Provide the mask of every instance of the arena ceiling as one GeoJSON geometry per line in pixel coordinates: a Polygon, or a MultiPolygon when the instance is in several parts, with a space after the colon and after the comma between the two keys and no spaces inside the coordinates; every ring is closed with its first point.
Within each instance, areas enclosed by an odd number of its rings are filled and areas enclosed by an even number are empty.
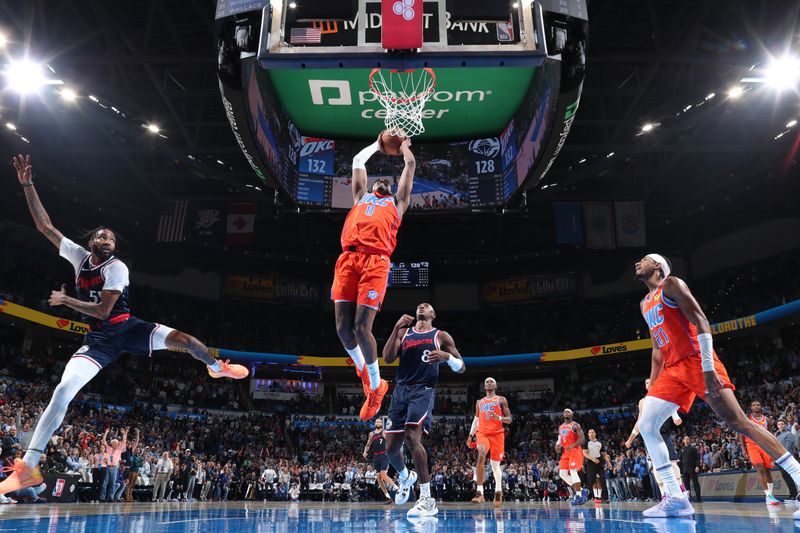
{"type": "MultiPolygon", "coordinates": [[[[765,218],[794,208],[787,193],[796,189],[797,175],[793,151],[797,144],[797,129],[775,142],[790,117],[800,114],[798,94],[753,94],[734,102],[724,92],[771,52],[791,48],[800,53],[799,3],[749,0],[600,0],[591,1],[586,83],[577,119],[556,164],[542,183],[546,188],[528,194],[527,204],[494,219],[459,214],[440,218],[441,230],[464,234],[464,224],[474,225],[479,233],[467,232],[475,242],[473,254],[488,246],[490,255],[520,249],[537,250],[552,239],[550,203],[559,200],[646,200],[650,235],[667,234],[688,220],[701,221],[711,231],[724,229],[726,213],[747,211],[750,219],[765,218]],[[659,124],[648,134],[641,131],[646,123],[659,124]]],[[[2,96],[2,122],[12,121],[31,144],[4,130],[0,140],[6,152],[31,151],[40,171],[59,178],[47,178],[55,189],[73,191],[77,203],[86,201],[102,210],[117,210],[146,227],[153,226],[161,201],[189,198],[274,202],[272,190],[257,191],[244,185],[257,183],[237,146],[222,107],[215,73],[214,2],[210,0],[161,1],[157,0],[19,0],[0,3],[9,56],[27,48],[31,56],[44,59],[83,97],[74,105],[2,96]],[[141,125],[156,122],[165,138],[153,135],[141,125]],[[105,108],[87,100],[92,93],[105,108]]],[[[277,230],[273,246],[313,253],[321,239],[336,242],[338,227],[330,230],[330,215],[292,213],[289,207],[272,206],[276,228],[283,223],[301,231],[303,243],[282,242],[277,230]]],[[[429,230],[430,216],[408,224],[421,234],[429,230]]],[[[9,192],[13,183],[3,179],[0,191],[9,192]]]]}

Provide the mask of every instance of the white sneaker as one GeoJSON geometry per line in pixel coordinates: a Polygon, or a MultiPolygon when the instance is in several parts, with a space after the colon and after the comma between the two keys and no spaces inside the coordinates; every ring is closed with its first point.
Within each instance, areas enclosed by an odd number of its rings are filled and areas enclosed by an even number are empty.
{"type": "Polygon", "coordinates": [[[407,513],[407,517],[425,517],[434,516],[439,513],[436,505],[436,501],[430,497],[425,498],[420,498],[412,508],[407,513]]]}
{"type": "Polygon", "coordinates": [[[0,495],[0,504],[16,504],[17,502],[11,498],[9,498],[4,495],[0,495]]]}
{"type": "Polygon", "coordinates": [[[438,519],[434,516],[410,516],[406,518],[413,526],[412,530],[416,533],[436,533],[438,526],[438,519]]]}
{"type": "Polygon", "coordinates": [[[415,471],[411,470],[409,474],[405,481],[401,480],[397,491],[395,495],[395,504],[401,505],[407,502],[409,498],[411,490],[417,479],[417,475],[415,471]]]}
{"type": "Polygon", "coordinates": [[[794,520],[800,520],[800,509],[793,513],[793,516],[794,520]]]}
{"type": "Polygon", "coordinates": [[[780,505],[783,503],[772,494],[768,494],[765,499],[767,504],[770,505],[776,505],[774,506],[780,505]]]}
{"type": "Polygon", "coordinates": [[[650,518],[658,518],[677,517],[690,516],[696,512],[688,499],[680,496],[666,496],[660,503],[644,511],[643,516],[650,518]]]}

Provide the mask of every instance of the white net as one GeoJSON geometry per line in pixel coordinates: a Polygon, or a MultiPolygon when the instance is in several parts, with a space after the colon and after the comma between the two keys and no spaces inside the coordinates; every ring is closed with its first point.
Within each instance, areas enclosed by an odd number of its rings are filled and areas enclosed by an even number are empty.
{"type": "Polygon", "coordinates": [[[429,68],[410,70],[374,69],[370,75],[370,88],[378,97],[379,101],[386,111],[385,128],[394,135],[411,137],[425,132],[422,115],[427,101],[433,96],[436,80],[435,72],[429,68]]]}

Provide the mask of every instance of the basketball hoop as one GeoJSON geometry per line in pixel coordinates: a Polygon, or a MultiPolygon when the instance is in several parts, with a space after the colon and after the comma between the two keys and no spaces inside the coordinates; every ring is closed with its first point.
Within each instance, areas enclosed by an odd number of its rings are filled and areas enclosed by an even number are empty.
{"type": "Polygon", "coordinates": [[[371,91],[377,95],[379,101],[386,111],[385,125],[387,130],[394,135],[411,137],[423,133],[425,129],[422,119],[422,114],[427,102],[433,95],[436,82],[435,72],[430,68],[402,70],[374,68],[370,74],[369,81],[371,91]]]}

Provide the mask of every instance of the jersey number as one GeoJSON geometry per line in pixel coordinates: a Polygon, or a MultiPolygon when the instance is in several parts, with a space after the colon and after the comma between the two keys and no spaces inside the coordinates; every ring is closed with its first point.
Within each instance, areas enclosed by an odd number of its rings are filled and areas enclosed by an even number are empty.
{"type": "Polygon", "coordinates": [[[432,352],[429,350],[424,350],[422,356],[421,355],[421,360],[426,363],[429,363],[429,354],[432,352]]]}
{"type": "Polygon", "coordinates": [[[101,302],[101,291],[97,291],[91,290],[89,296],[90,296],[90,300],[91,302],[96,304],[101,302]]]}
{"type": "Polygon", "coordinates": [[[372,216],[375,210],[375,206],[373,205],[368,205],[365,211],[365,215],[368,216],[372,216]]]}
{"type": "Polygon", "coordinates": [[[655,341],[658,348],[662,348],[669,343],[668,337],[662,328],[659,327],[653,330],[653,337],[655,341]]]}

